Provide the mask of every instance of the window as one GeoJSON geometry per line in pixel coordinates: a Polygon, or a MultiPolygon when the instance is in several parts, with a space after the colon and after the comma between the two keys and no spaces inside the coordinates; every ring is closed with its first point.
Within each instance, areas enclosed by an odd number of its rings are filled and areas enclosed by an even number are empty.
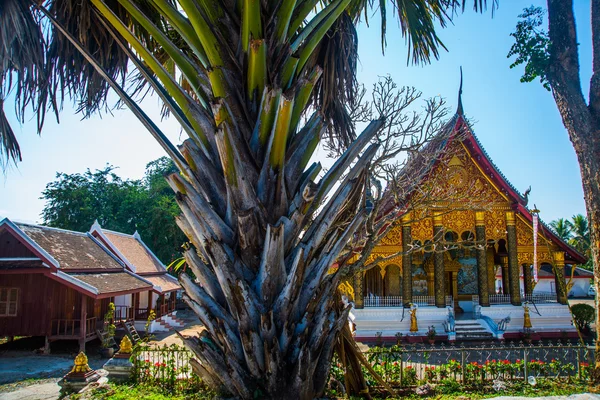
{"type": "Polygon", "coordinates": [[[18,288],[0,288],[0,317],[13,316],[17,315],[18,296],[19,290],[18,288]]]}

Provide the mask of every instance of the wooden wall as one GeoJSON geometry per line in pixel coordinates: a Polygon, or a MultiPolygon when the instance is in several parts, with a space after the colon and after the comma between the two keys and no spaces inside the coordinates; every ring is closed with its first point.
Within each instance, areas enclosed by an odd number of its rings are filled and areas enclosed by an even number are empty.
{"type": "Polygon", "coordinates": [[[0,257],[36,257],[36,255],[23,245],[19,240],[6,230],[2,230],[4,231],[0,231],[0,257]]]}
{"type": "MultiPolygon", "coordinates": [[[[81,294],[76,291],[49,278],[40,273],[30,274],[0,274],[0,287],[19,287],[18,311],[16,317],[0,317],[0,336],[42,336],[48,333],[52,319],[80,319],[81,294]]],[[[87,299],[87,318],[94,316],[95,303],[93,299],[87,299]]]]}

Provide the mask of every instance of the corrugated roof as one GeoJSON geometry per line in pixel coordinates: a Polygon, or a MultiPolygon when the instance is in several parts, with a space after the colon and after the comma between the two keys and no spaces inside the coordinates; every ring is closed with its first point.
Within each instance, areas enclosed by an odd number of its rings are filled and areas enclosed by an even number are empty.
{"type": "Polygon", "coordinates": [[[166,272],[165,268],[162,264],[145,246],[142,242],[132,235],[128,235],[103,229],[102,232],[127,260],[130,263],[135,267],[135,273],[143,275],[144,274],[153,274],[166,272]]]}
{"type": "Polygon", "coordinates": [[[89,269],[122,270],[123,266],[101,246],[88,234],[48,227],[18,223],[17,226],[29,237],[55,259],[57,260],[62,270],[82,270],[89,269]]]}
{"type": "Polygon", "coordinates": [[[170,291],[180,290],[181,288],[176,278],[172,277],[173,276],[166,274],[161,275],[151,276],[145,276],[144,279],[151,282],[155,287],[159,287],[161,293],[172,292],[170,291]]]}
{"type": "Polygon", "coordinates": [[[79,273],[71,273],[69,275],[94,287],[98,290],[98,295],[122,292],[126,291],[149,290],[151,289],[151,285],[140,278],[126,272],[111,272],[109,273],[79,273]]]}

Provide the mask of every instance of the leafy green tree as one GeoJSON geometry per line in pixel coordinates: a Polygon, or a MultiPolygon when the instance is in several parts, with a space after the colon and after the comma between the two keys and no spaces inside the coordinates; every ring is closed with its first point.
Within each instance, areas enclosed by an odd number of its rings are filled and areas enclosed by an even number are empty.
{"type": "MultiPolygon", "coordinates": [[[[183,216],[176,220],[194,247],[184,254],[198,282],[181,275],[186,299],[206,327],[200,338],[186,340],[186,344],[195,354],[193,368],[211,388],[241,398],[282,398],[311,399],[323,395],[334,348],[347,324],[350,307],[341,305],[334,295],[342,279],[347,279],[365,264],[374,240],[387,224],[370,219],[376,187],[369,169],[379,146],[376,136],[386,126],[385,115],[376,115],[360,135],[356,135],[350,114],[356,95],[357,36],[355,24],[372,9],[373,2],[365,0],[57,0],[38,1],[4,0],[0,12],[0,49],[2,88],[14,86],[24,94],[16,99],[18,111],[31,104],[42,120],[48,105],[57,112],[61,94],[74,97],[85,114],[104,108],[109,86],[144,125],[178,167],[178,173],[168,176],[183,216]],[[163,103],[166,111],[177,120],[188,139],[176,148],[131,96],[150,87],[163,103]],[[309,163],[318,144],[325,139],[341,156],[324,175],[320,163],[309,163]],[[135,66],[137,76],[129,93],[123,86],[128,67],[135,66]],[[351,263],[359,246],[364,249],[357,262],[351,263]],[[326,273],[337,259],[336,273],[326,273]],[[355,238],[366,238],[366,243],[352,243],[355,238]]],[[[410,0],[391,2],[409,47],[409,60],[420,62],[436,57],[442,44],[435,27],[445,26],[467,0],[410,0]]],[[[0,133],[7,156],[19,158],[14,135],[0,113],[0,133]]],[[[383,17],[382,36],[385,32],[386,1],[379,1],[377,5],[383,17]]],[[[476,10],[483,8],[485,0],[472,0],[476,10]]]]}
{"type": "MultiPolygon", "coordinates": [[[[529,82],[539,78],[546,88],[551,90],[579,162],[587,214],[589,223],[591,248],[590,255],[594,271],[596,291],[600,293],[600,156],[600,76],[600,1],[591,0],[590,14],[592,46],[592,77],[590,81],[588,100],[583,96],[580,72],[579,43],[577,38],[576,23],[572,0],[547,0],[547,11],[532,6],[524,11],[513,35],[515,42],[507,56],[517,56],[515,63],[511,67],[525,65],[525,73],[520,80],[529,82]],[[548,30],[543,29],[546,23],[546,12],[548,30]]],[[[600,314],[600,296],[596,296],[597,321],[600,314]]],[[[600,380],[600,357],[595,364],[596,375],[600,380]]],[[[600,328],[597,332],[596,351],[600,353],[600,328]]]]}
{"type": "Polygon", "coordinates": [[[46,202],[42,215],[43,223],[49,226],[85,232],[89,230],[96,219],[103,228],[131,234],[137,230],[145,242],[165,264],[181,256],[181,246],[185,241],[185,237],[175,222],[175,218],[180,212],[173,192],[168,185],[164,176],[177,170],[171,160],[166,157],[162,157],[147,164],[145,176],[142,180],[123,180],[114,172],[116,168],[112,166],[99,170],[73,174],[57,173],[57,180],[47,184],[41,196],[46,202]]]}

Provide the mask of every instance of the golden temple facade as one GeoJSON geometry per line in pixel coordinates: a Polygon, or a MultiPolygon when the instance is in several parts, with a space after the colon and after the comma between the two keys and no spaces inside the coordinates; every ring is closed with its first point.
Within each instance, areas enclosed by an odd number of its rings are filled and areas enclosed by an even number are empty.
{"type": "MultiPolygon", "coordinates": [[[[407,307],[417,299],[427,299],[434,305],[441,308],[451,305],[460,313],[462,302],[476,302],[483,307],[488,307],[501,295],[507,297],[511,305],[520,306],[525,296],[533,293],[535,283],[533,267],[534,257],[533,212],[527,208],[527,196],[518,192],[495,166],[475,136],[459,108],[459,112],[448,122],[437,139],[430,143],[425,153],[428,160],[409,160],[404,169],[420,169],[415,176],[419,182],[408,196],[403,212],[397,216],[393,227],[373,251],[370,259],[375,260],[382,256],[387,260],[356,275],[351,283],[355,307],[376,306],[384,303],[407,307]]],[[[584,257],[564,242],[540,221],[537,244],[537,267],[547,263],[555,267],[557,303],[565,304],[567,300],[564,285],[564,266],[585,263],[584,257]]]]}

